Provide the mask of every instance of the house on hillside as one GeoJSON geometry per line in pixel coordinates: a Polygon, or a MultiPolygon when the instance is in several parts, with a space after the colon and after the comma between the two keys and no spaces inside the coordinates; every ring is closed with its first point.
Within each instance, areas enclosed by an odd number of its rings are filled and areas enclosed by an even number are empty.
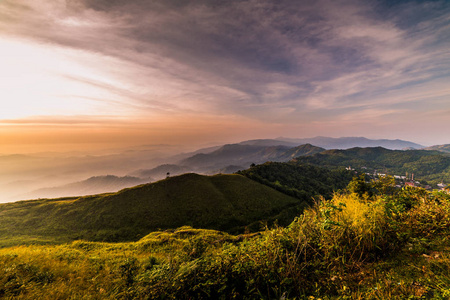
{"type": "Polygon", "coordinates": [[[405,186],[415,187],[415,183],[413,182],[405,182],[405,186]]]}

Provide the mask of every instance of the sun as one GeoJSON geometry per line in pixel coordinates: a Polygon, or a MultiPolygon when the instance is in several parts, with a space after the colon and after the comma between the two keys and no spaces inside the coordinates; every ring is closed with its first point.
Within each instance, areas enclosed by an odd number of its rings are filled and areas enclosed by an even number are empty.
{"type": "MultiPolygon", "coordinates": [[[[89,115],[109,112],[105,108],[99,109],[102,101],[105,102],[116,97],[108,91],[92,84],[88,81],[106,80],[99,69],[84,65],[76,60],[77,56],[73,54],[73,50],[69,50],[48,45],[0,37],[0,119],[13,119],[52,115],[89,115]],[[80,78],[84,80],[74,80],[74,78],[80,78]]],[[[84,53],[76,53],[82,55],[84,53]]]]}

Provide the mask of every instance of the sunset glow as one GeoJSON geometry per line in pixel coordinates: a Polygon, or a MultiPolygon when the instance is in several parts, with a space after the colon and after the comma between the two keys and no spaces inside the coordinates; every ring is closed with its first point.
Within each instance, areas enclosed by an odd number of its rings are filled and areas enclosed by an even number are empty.
{"type": "Polygon", "coordinates": [[[202,145],[256,138],[331,136],[365,136],[371,138],[401,138],[428,145],[448,142],[447,137],[441,133],[449,130],[450,100],[449,76],[450,6],[446,1],[403,1],[390,5],[383,1],[304,1],[301,6],[295,1],[270,2],[234,1],[212,5],[201,0],[178,5],[164,2],[117,1],[113,4],[103,0],[51,1],[8,0],[0,2],[0,135],[3,153],[27,143],[30,151],[44,149],[51,144],[78,144],[81,148],[96,142],[106,145],[157,143],[202,145]]]}

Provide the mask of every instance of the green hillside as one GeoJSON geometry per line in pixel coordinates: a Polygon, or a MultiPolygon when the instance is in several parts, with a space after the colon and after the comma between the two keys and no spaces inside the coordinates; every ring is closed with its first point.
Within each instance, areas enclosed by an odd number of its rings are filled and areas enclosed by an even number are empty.
{"type": "Polygon", "coordinates": [[[450,153],[450,144],[445,144],[443,145],[437,145],[425,148],[423,149],[428,150],[433,150],[445,153],[450,153]]]}
{"type": "MultiPolygon", "coordinates": [[[[419,188],[404,188],[388,194],[358,195],[350,190],[336,193],[331,200],[317,202],[286,227],[275,226],[254,234],[232,235],[219,231],[193,228],[186,226],[176,229],[153,232],[134,242],[110,243],[79,241],[58,245],[32,245],[0,249],[0,299],[249,299],[450,299],[450,194],[442,192],[429,192],[419,188]]],[[[376,180],[368,185],[380,185],[376,180]]]]}
{"type": "Polygon", "coordinates": [[[311,165],[293,163],[269,162],[263,164],[254,166],[246,170],[237,172],[263,184],[267,185],[284,193],[298,198],[307,202],[311,202],[313,196],[320,195],[330,199],[334,192],[347,186],[354,176],[354,172],[348,171],[344,169],[332,170],[311,165]]]}
{"type": "Polygon", "coordinates": [[[381,173],[387,173],[391,175],[402,175],[414,173],[416,178],[429,181],[432,183],[445,182],[450,182],[450,157],[438,151],[412,150],[390,150],[379,147],[373,148],[354,148],[346,150],[328,150],[311,156],[299,157],[294,160],[302,164],[306,163],[326,167],[351,167],[357,169],[365,168],[369,171],[377,170],[381,173]]]}
{"type": "Polygon", "coordinates": [[[0,205],[0,237],[2,245],[35,242],[39,243],[52,242],[63,242],[76,239],[84,239],[96,241],[110,241],[135,240],[152,231],[160,229],[174,228],[187,225],[199,228],[217,229],[232,232],[243,231],[249,224],[251,229],[258,230],[261,226],[259,221],[270,221],[276,218],[286,219],[284,223],[289,222],[301,209],[302,202],[268,187],[240,175],[226,175],[204,176],[193,174],[185,174],[154,183],[137,186],[114,193],[74,198],[44,199],[4,204],[0,205]]]}

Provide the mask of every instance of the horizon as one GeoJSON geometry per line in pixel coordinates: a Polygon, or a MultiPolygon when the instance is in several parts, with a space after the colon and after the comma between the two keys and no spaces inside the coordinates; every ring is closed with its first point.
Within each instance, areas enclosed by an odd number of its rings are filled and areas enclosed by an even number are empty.
{"type": "Polygon", "coordinates": [[[320,1],[232,1],[150,2],[146,1],[62,0],[6,0],[0,2],[0,99],[0,141],[3,149],[48,151],[85,150],[145,144],[164,144],[193,146],[283,136],[298,138],[313,136],[362,136],[372,139],[401,139],[424,145],[449,144],[448,137],[444,133],[450,129],[449,40],[450,1],[358,1],[354,0],[320,1]]]}
{"type": "Polygon", "coordinates": [[[53,154],[92,155],[99,155],[116,154],[127,151],[136,151],[140,149],[174,149],[173,153],[179,154],[197,151],[205,148],[222,146],[228,144],[237,144],[241,142],[256,140],[278,140],[282,141],[297,140],[304,140],[322,138],[338,139],[355,138],[367,139],[372,141],[383,140],[409,142],[423,146],[424,148],[433,146],[444,145],[442,144],[429,144],[425,145],[414,141],[397,138],[390,139],[384,138],[373,139],[363,136],[347,136],[335,137],[320,135],[310,137],[288,137],[284,136],[270,137],[260,137],[241,140],[216,141],[198,144],[192,144],[188,145],[178,144],[120,144],[102,143],[83,145],[85,144],[54,144],[37,146],[33,144],[17,145],[9,147],[3,146],[0,152],[0,156],[19,155],[49,155],[53,154]]]}

